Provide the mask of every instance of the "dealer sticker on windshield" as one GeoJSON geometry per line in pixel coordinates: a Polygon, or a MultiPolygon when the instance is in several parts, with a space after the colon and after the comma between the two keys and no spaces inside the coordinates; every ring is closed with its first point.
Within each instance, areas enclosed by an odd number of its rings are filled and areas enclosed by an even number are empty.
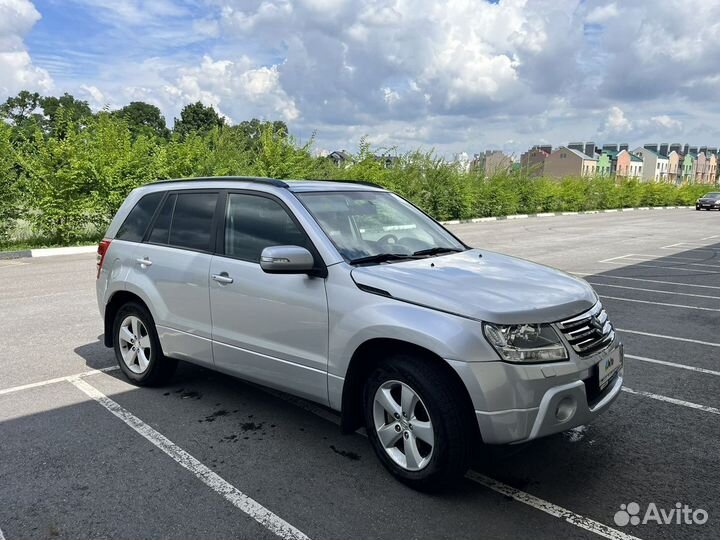
{"type": "Polygon", "coordinates": [[[598,365],[599,371],[599,386],[601,390],[604,389],[615,374],[622,366],[622,347],[617,347],[608,357],[600,361],[598,365]]]}

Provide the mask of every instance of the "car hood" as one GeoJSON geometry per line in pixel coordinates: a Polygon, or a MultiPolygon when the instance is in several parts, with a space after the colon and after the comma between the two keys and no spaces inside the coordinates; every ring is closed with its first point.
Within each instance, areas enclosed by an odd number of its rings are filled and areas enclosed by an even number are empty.
{"type": "Polygon", "coordinates": [[[703,197],[699,199],[699,202],[708,203],[713,203],[718,201],[720,199],[716,198],[703,197]]]}
{"type": "Polygon", "coordinates": [[[558,270],[521,259],[482,250],[473,249],[464,252],[429,258],[353,268],[351,275],[356,284],[379,294],[386,293],[393,298],[465,317],[502,324],[553,322],[574,316],[592,307],[597,301],[597,296],[588,283],[558,270]]]}

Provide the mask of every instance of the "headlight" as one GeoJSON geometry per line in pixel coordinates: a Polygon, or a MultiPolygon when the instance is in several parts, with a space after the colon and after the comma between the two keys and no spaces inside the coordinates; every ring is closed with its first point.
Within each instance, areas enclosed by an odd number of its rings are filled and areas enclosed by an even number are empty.
{"type": "Polygon", "coordinates": [[[484,322],[483,328],[485,336],[498,353],[502,359],[511,362],[547,362],[564,360],[568,359],[568,352],[553,327],[548,324],[497,325],[484,322]]]}

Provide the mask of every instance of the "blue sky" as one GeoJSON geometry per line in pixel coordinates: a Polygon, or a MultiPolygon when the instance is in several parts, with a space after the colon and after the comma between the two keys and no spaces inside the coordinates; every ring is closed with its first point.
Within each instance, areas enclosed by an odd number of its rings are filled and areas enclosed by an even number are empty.
{"type": "Polygon", "coordinates": [[[517,154],[534,143],[564,144],[571,140],[636,143],[658,141],[720,145],[720,107],[716,98],[720,85],[720,0],[705,1],[700,11],[679,0],[635,0],[631,2],[600,0],[500,0],[492,3],[465,0],[301,0],[0,0],[0,100],[25,88],[49,94],[68,92],[88,101],[93,108],[116,108],[136,99],[158,104],[170,124],[184,104],[199,100],[215,107],[233,123],[254,117],[285,120],[302,140],[315,133],[319,150],[353,149],[364,134],[377,145],[402,149],[435,148],[444,156],[498,147],[517,154]]]}

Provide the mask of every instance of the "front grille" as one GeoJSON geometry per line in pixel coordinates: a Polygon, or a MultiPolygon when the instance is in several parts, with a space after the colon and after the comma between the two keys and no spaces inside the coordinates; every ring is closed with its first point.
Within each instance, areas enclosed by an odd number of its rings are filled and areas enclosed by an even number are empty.
{"type": "Polygon", "coordinates": [[[608,320],[608,316],[599,301],[593,308],[573,318],[557,323],[558,327],[573,348],[573,350],[581,356],[588,356],[602,350],[611,344],[614,340],[615,333],[612,325],[608,320]]]}

